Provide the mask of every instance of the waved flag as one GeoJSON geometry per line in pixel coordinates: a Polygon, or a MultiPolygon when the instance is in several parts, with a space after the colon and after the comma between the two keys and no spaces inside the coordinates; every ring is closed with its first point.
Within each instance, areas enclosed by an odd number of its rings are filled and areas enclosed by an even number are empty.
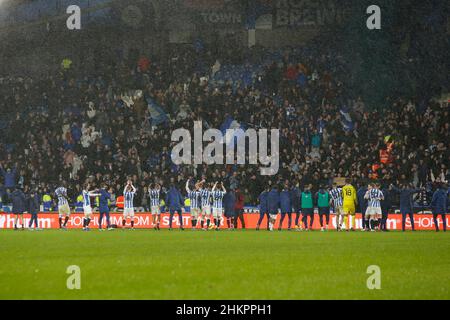
{"type": "Polygon", "coordinates": [[[344,130],[348,131],[352,131],[354,127],[354,124],[350,115],[347,108],[345,106],[340,109],[341,119],[341,123],[343,126],[344,130]]]}
{"type": "Polygon", "coordinates": [[[169,120],[168,116],[167,115],[158,103],[148,96],[146,99],[150,113],[150,114],[152,121],[152,125],[158,125],[169,120]]]}
{"type": "Polygon", "coordinates": [[[245,127],[236,120],[230,116],[227,116],[227,117],[224,121],[220,127],[220,131],[221,131],[226,140],[225,142],[227,146],[231,143],[233,138],[236,144],[238,138],[243,135],[244,135],[244,132],[238,132],[233,135],[234,136],[226,137],[226,131],[229,129],[241,129],[244,131],[246,130],[245,127]]]}

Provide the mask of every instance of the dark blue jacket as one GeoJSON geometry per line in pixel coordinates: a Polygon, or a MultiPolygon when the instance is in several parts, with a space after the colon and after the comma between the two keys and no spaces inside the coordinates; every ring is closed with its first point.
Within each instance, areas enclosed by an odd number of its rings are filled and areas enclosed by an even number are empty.
{"type": "Polygon", "coordinates": [[[27,208],[26,197],[22,190],[17,189],[8,195],[11,201],[12,205],[12,213],[23,213],[27,208]]]}
{"type": "Polygon", "coordinates": [[[107,190],[103,189],[101,189],[99,193],[100,193],[99,202],[99,211],[103,213],[109,212],[109,209],[108,200],[112,199],[110,194],[107,190]]]}
{"type": "Polygon", "coordinates": [[[301,192],[299,188],[298,187],[294,187],[291,191],[291,199],[292,207],[294,212],[300,212],[301,210],[301,192]]]}
{"type": "Polygon", "coordinates": [[[447,213],[448,201],[448,191],[445,189],[437,189],[434,193],[431,201],[432,211],[435,214],[440,214],[447,213]]]}
{"type": "Polygon", "coordinates": [[[16,184],[16,168],[11,169],[9,172],[6,171],[2,168],[0,168],[2,174],[4,178],[4,184],[5,188],[14,188],[16,184]]]}
{"type": "Polygon", "coordinates": [[[165,198],[166,205],[169,209],[169,210],[181,212],[181,208],[184,206],[183,202],[185,201],[184,200],[180,192],[176,187],[172,186],[168,191],[166,195],[166,200],[165,198]]]}
{"type": "Polygon", "coordinates": [[[367,187],[360,187],[357,191],[357,196],[359,209],[360,213],[365,214],[368,204],[367,199],[364,199],[365,194],[367,191],[368,190],[367,187]]]}
{"type": "Polygon", "coordinates": [[[268,193],[267,191],[264,191],[260,194],[259,199],[259,209],[260,213],[267,213],[268,211],[268,193]]]}
{"type": "Polygon", "coordinates": [[[40,196],[36,193],[30,193],[27,197],[27,211],[31,214],[36,214],[39,212],[40,208],[40,200],[39,202],[40,196]]]}
{"type": "Polygon", "coordinates": [[[235,192],[231,191],[230,191],[225,194],[223,199],[224,209],[227,213],[234,213],[235,205],[236,201],[235,192]]]}
{"type": "Polygon", "coordinates": [[[385,188],[381,190],[384,196],[384,200],[381,201],[381,207],[383,211],[387,211],[388,210],[392,207],[393,199],[393,191],[395,190],[385,188]]]}
{"type": "Polygon", "coordinates": [[[2,184],[0,187],[0,199],[1,197],[0,203],[3,203],[1,202],[5,203],[6,201],[7,194],[4,186],[2,184]]]}
{"type": "Polygon", "coordinates": [[[413,213],[413,203],[412,198],[414,194],[419,192],[421,190],[419,189],[408,189],[410,188],[403,189],[399,189],[394,187],[394,190],[400,193],[400,212],[403,213],[413,213]]]}
{"type": "Polygon", "coordinates": [[[272,189],[268,194],[268,210],[269,214],[276,214],[278,213],[278,209],[280,206],[280,197],[279,193],[276,189],[272,189]]]}
{"type": "Polygon", "coordinates": [[[283,189],[280,194],[280,202],[281,212],[284,213],[290,213],[292,212],[292,208],[291,193],[289,190],[285,189],[283,189]]]}

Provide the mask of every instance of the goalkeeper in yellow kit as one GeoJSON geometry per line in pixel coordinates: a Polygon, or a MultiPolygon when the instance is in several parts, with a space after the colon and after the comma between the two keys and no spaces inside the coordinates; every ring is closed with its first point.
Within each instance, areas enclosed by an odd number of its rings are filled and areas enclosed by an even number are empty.
{"type": "Polygon", "coordinates": [[[356,204],[357,206],[357,195],[356,190],[351,184],[351,179],[347,178],[346,181],[346,185],[342,188],[343,200],[344,223],[348,230],[354,231],[356,204]],[[351,214],[352,218],[349,218],[351,214]]]}

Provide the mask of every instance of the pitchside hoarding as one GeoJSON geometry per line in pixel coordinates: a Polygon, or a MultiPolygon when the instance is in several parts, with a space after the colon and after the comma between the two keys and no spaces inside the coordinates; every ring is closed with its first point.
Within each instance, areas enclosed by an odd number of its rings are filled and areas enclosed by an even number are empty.
{"type": "MultiPolygon", "coordinates": [[[[432,214],[415,214],[415,230],[435,230],[432,214]]],[[[38,219],[39,227],[46,229],[54,228],[58,228],[58,214],[52,213],[41,213],[38,219]]],[[[152,228],[152,218],[150,213],[137,213],[134,218],[134,228],[152,228]]],[[[14,214],[0,214],[0,229],[12,229],[14,226],[14,214]]],[[[387,223],[388,229],[393,230],[401,230],[401,214],[390,214],[387,223]]],[[[68,228],[82,228],[84,214],[80,213],[73,213],[68,223],[68,228]]],[[[252,214],[248,213],[244,215],[246,227],[250,229],[255,229],[260,214],[252,214]]],[[[120,226],[122,225],[122,214],[118,213],[111,213],[111,223],[120,226]]],[[[166,213],[161,215],[161,228],[168,228],[169,224],[169,214],[166,213]]],[[[191,227],[191,218],[190,214],[183,214],[183,223],[185,227],[191,227]]],[[[98,228],[99,213],[95,213],[90,225],[91,228],[98,228]]],[[[320,229],[320,227],[318,215],[315,215],[313,229],[320,229]]],[[[361,228],[361,214],[356,214],[356,224],[357,228],[361,228]]],[[[178,215],[173,218],[173,228],[179,228],[178,215]]],[[[335,220],[335,216],[331,214],[330,221],[330,228],[336,226],[335,220]]],[[[24,214],[25,225],[28,225],[30,218],[30,214],[24,214]]],[[[408,217],[405,225],[408,229],[412,226],[408,217]]],[[[285,230],[287,227],[287,216],[282,226],[285,230]]],[[[226,222],[222,218],[221,227],[226,228],[226,222]]],[[[266,225],[267,221],[265,217],[262,224],[263,229],[266,225]]],[[[439,217],[438,221],[440,229],[442,227],[442,221],[439,217]]],[[[274,227],[278,228],[278,220],[274,227]]],[[[447,226],[450,221],[447,216],[447,226]]],[[[103,225],[107,222],[104,220],[103,225]]],[[[293,219],[296,217],[293,214],[293,219]]]]}

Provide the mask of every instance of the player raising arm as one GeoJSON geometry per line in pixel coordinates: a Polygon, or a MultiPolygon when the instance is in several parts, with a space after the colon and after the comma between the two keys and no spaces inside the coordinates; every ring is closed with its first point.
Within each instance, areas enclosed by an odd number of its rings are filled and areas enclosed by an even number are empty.
{"type": "Polygon", "coordinates": [[[136,192],[136,188],[133,185],[131,180],[128,180],[123,192],[124,198],[124,210],[123,214],[122,227],[125,228],[127,219],[130,218],[131,222],[131,228],[133,231],[134,227],[134,196],[136,192]]]}
{"type": "Polygon", "coordinates": [[[90,185],[89,183],[85,183],[82,193],[83,197],[83,209],[85,217],[83,223],[83,231],[89,231],[89,224],[91,220],[92,215],[91,198],[92,197],[100,196],[100,194],[95,191],[90,191],[90,185]]]}
{"type": "Polygon", "coordinates": [[[70,210],[68,202],[67,190],[66,185],[67,185],[65,181],[63,181],[60,187],[58,187],[55,191],[55,195],[57,196],[58,200],[59,225],[60,229],[66,230],[66,226],[69,219],[70,214],[70,210]],[[64,216],[64,224],[62,220],[64,216]]]}
{"type": "Polygon", "coordinates": [[[213,208],[212,206],[214,220],[215,230],[217,231],[219,230],[222,217],[223,213],[223,198],[226,192],[226,190],[222,183],[216,182],[213,187],[212,190],[213,208]]]}
{"type": "Polygon", "coordinates": [[[155,230],[160,230],[160,213],[161,215],[160,207],[160,198],[161,186],[157,183],[153,183],[155,184],[150,184],[149,189],[150,204],[151,208],[152,222],[152,226],[153,226],[155,230]]]}
{"type": "Polygon", "coordinates": [[[207,230],[210,226],[211,206],[211,189],[208,183],[207,184],[205,179],[200,182],[201,189],[200,187],[201,207],[201,221],[200,219],[201,226],[203,230],[207,230]],[[204,224],[204,223],[206,219],[206,228],[204,224]]]}
{"type": "Polygon", "coordinates": [[[188,179],[185,186],[187,194],[190,200],[190,210],[192,221],[192,230],[195,230],[197,225],[197,220],[199,215],[200,209],[200,184],[198,183],[195,184],[195,189],[191,191],[189,187],[190,179],[188,179]]]}

